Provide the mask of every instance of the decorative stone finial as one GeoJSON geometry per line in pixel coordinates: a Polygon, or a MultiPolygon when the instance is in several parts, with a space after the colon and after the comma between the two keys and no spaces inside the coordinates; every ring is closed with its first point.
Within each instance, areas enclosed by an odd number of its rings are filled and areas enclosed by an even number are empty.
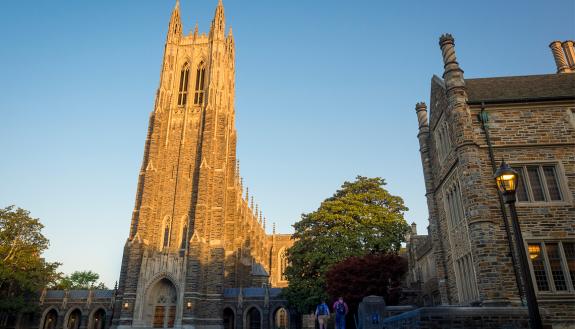
{"type": "Polygon", "coordinates": [[[466,102],[467,98],[464,79],[463,72],[458,63],[456,57],[454,43],[454,38],[449,34],[445,34],[440,37],[439,44],[441,48],[444,65],[444,71],[443,76],[448,94],[457,94],[457,99],[453,99],[454,103],[466,102]]]}
{"type": "Polygon", "coordinates": [[[450,34],[443,34],[440,38],[439,44],[442,51],[444,64],[446,70],[448,69],[447,65],[454,64],[454,67],[450,67],[449,69],[455,68],[459,68],[455,54],[454,41],[454,37],[450,34]]]}
{"type": "Polygon", "coordinates": [[[452,35],[448,33],[444,33],[446,34],[441,35],[439,43],[440,43],[440,47],[443,43],[447,42],[454,43],[454,39],[452,35]]]}
{"type": "Polygon", "coordinates": [[[418,119],[419,127],[420,129],[424,127],[428,127],[428,123],[427,106],[424,102],[420,102],[416,104],[415,108],[418,119]]]}

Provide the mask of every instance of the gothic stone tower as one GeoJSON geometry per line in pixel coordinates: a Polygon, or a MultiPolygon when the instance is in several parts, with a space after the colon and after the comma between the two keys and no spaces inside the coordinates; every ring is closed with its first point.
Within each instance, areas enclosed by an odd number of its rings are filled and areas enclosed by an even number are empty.
{"type": "Polygon", "coordinates": [[[234,121],[234,40],[230,29],[226,36],[223,4],[220,0],[217,6],[209,34],[198,35],[197,26],[193,33],[183,35],[178,2],[175,7],[170,20],[155,107],[151,114],[129,236],[125,246],[113,322],[117,328],[176,327],[199,328],[221,328],[223,323],[222,314],[223,293],[225,288],[259,286],[268,283],[271,270],[277,267],[276,251],[281,248],[273,245],[279,239],[265,234],[265,221],[260,211],[248,202],[247,191],[244,199],[236,154],[236,131],[234,121]]]}

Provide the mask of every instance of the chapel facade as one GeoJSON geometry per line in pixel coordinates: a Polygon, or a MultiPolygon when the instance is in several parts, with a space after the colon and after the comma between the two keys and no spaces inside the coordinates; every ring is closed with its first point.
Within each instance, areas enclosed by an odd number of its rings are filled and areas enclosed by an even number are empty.
{"type": "MultiPolygon", "coordinates": [[[[288,235],[266,234],[266,219],[242,186],[236,154],[237,133],[235,126],[235,44],[231,29],[226,33],[223,3],[219,1],[208,34],[198,33],[198,28],[186,35],[183,31],[178,1],[171,15],[154,109],[151,114],[128,239],[125,245],[112,325],[118,328],[221,328],[225,325],[237,328],[250,321],[262,326],[275,311],[268,309],[278,295],[273,289],[288,285],[282,272],[285,265],[285,250],[293,243],[288,235]],[[254,310],[242,306],[246,291],[262,298],[254,310]],[[235,306],[224,309],[231,297],[235,306]]],[[[285,307],[285,302],[277,302],[277,307],[285,307]]]]}

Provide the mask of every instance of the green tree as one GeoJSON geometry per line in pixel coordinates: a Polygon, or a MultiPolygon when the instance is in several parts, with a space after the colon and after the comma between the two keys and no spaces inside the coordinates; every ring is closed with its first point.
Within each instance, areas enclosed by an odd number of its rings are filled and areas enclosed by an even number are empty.
{"type": "Polygon", "coordinates": [[[303,313],[310,312],[322,297],[327,299],[325,274],[331,266],[353,256],[361,256],[371,252],[379,252],[398,253],[409,227],[403,216],[407,209],[401,197],[392,195],[384,188],[386,184],[383,178],[370,178],[358,176],[354,182],[345,182],[333,196],[323,201],[316,211],[303,215],[300,221],[295,224],[294,244],[287,252],[289,264],[286,270],[289,285],[284,294],[293,306],[303,313]]]}
{"type": "Polygon", "coordinates": [[[57,284],[56,284],[54,288],[61,289],[108,289],[103,282],[97,283],[99,278],[99,274],[89,270],[90,271],[75,271],[70,275],[61,277],[57,284]]]}
{"type": "Polygon", "coordinates": [[[27,210],[10,206],[0,210],[0,314],[16,314],[20,312],[32,312],[37,306],[38,292],[48,284],[53,282],[58,278],[57,267],[61,264],[47,262],[39,256],[49,247],[49,241],[41,232],[43,226],[37,218],[32,218],[27,210]]]}

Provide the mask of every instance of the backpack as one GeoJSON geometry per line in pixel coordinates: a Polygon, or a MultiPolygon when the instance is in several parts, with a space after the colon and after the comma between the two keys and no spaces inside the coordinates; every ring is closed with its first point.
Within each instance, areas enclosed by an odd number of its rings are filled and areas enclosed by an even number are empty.
{"type": "Polygon", "coordinates": [[[335,306],[335,310],[337,314],[345,314],[345,306],[343,302],[337,302],[335,306]]]}
{"type": "Polygon", "coordinates": [[[318,314],[321,315],[326,315],[328,314],[327,305],[325,304],[320,304],[318,307],[318,314]]]}

